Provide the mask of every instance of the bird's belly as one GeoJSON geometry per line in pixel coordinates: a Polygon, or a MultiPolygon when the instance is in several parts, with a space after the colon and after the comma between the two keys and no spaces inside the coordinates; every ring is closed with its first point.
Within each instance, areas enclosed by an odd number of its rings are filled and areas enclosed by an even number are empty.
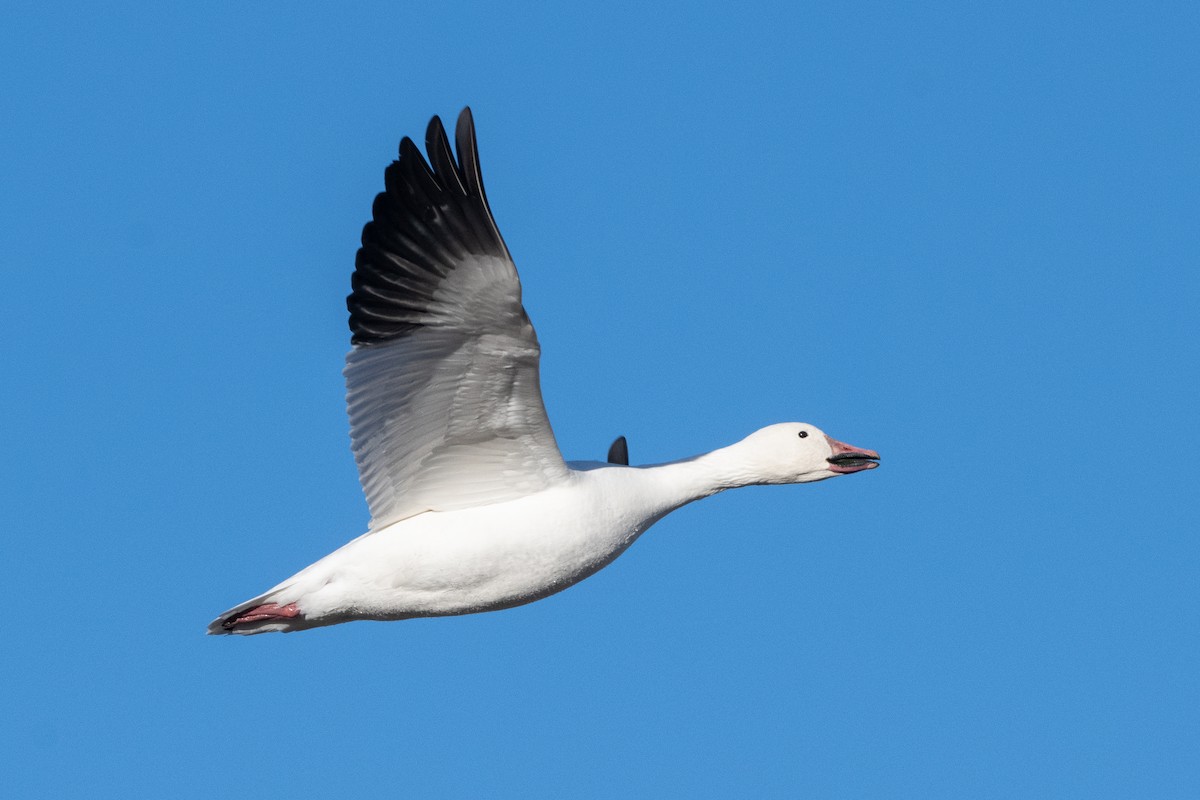
{"type": "MultiPolygon", "coordinates": [[[[520,513],[519,502],[513,514],[504,514],[494,505],[484,514],[475,509],[423,514],[358,539],[330,556],[329,586],[321,593],[350,616],[383,619],[460,614],[506,608],[536,600],[567,588],[608,564],[637,537],[636,527],[616,525],[601,514],[562,516],[548,514],[534,520],[520,513]]],[[[315,613],[321,601],[309,605],[315,613]]]]}

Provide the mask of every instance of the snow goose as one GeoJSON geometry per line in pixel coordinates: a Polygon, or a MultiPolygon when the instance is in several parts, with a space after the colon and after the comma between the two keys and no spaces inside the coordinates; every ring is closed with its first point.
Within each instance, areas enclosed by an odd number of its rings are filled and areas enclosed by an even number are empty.
{"type": "Polygon", "coordinates": [[[427,162],[411,139],[404,137],[362,235],[348,302],[352,343],[345,370],[352,446],[372,519],[367,532],[266,592],[221,614],[207,629],[212,634],[287,632],[363,619],[390,620],[491,611],[521,605],[561,591],[608,565],[658,519],[689,502],[738,486],[813,482],[877,467],[879,454],[838,442],[808,423],[772,424],[729,447],[675,462],[630,468],[624,437],[613,443],[606,462],[563,462],[544,409],[539,384],[539,343],[522,303],[518,274],[484,197],[472,113],[465,108],[456,122],[456,160],[440,120],[435,115],[426,132],[427,162]]]}

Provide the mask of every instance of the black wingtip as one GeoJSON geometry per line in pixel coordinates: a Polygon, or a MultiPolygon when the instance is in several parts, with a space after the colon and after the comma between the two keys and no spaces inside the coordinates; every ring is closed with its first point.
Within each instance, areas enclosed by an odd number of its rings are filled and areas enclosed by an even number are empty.
{"type": "Polygon", "coordinates": [[[472,139],[474,138],[474,129],[473,114],[470,106],[464,106],[458,116],[456,123],[456,138],[464,133],[469,131],[472,139]]]}
{"type": "Polygon", "coordinates": [[[444,127],[439,115],[435,114],[431,116],[426,128],[426,139],[432,138],[438,131],[444,131],[444,127]]]}
{"type": "Polygon", "coordinates": [[[455,133],[455,146],[459,165],[468,190],[486,198],[482,183],[481,171],[479,163],[478,147],[473,117],[469,107],[465,107],[458,117],[455,133]]]}
{"type": "Polygon", "coordinates": [[[607,462],[613,464],[628,466],[629,462],[628,449],[626,437],[620,435],[612,444],[609,449],[607,456],[607,462]]]}
{"type": "Polygon", "coordinates": [[[384,170],[384,192],[377,197],[372,209],[373,220],[365,226],[347,304],[353,346],[377,344],[406,335],[423,326],[422,317],[435,301],[436,291],[449,272],[456,269],[465,253],[512,259],[493,218],[484,192],[471,108],[465,107],[457,118],[453,149],[440,117],[433,115],[426,129],[425,142],[428,162],[413,139],[404,136],[399,147],[399,158],[384,170]]]}

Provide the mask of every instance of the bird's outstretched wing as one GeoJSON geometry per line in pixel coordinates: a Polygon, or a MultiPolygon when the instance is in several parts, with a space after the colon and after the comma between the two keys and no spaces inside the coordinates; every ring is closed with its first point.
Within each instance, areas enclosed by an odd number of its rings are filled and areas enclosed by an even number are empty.
{"type": "Polygon", "coordinates": [[[375,198],[372,221],[365,226],[347,303],[353,345],[345,371],[352,446],[370,510],[372,530],[427,510],[451,510],[513,499],[549,487],[568,475],[545,413],[539,383],[539,343],[521,301],[521,289],[515,265],[491,215],[482,184],[472,115],[464,108],[456,127],[457,163],[439,117],[432,118],[425,135],[428,164],[409,137],[401,140],[399,158],[385,170],[385,191],[375,198]]]}

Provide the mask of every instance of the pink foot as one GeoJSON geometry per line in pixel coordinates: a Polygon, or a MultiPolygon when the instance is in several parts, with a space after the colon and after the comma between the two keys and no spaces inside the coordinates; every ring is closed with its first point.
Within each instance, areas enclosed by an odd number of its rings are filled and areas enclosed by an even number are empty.
{"type": "Polygon", "coordinates": [[[294,602],[283,606],[273,603],[264,604],[248,610],[235,617],[231,617],[222,623],[222,628],[231,629],[240,624],[265,620],[295,618],[301,614],[294,602]]]}

